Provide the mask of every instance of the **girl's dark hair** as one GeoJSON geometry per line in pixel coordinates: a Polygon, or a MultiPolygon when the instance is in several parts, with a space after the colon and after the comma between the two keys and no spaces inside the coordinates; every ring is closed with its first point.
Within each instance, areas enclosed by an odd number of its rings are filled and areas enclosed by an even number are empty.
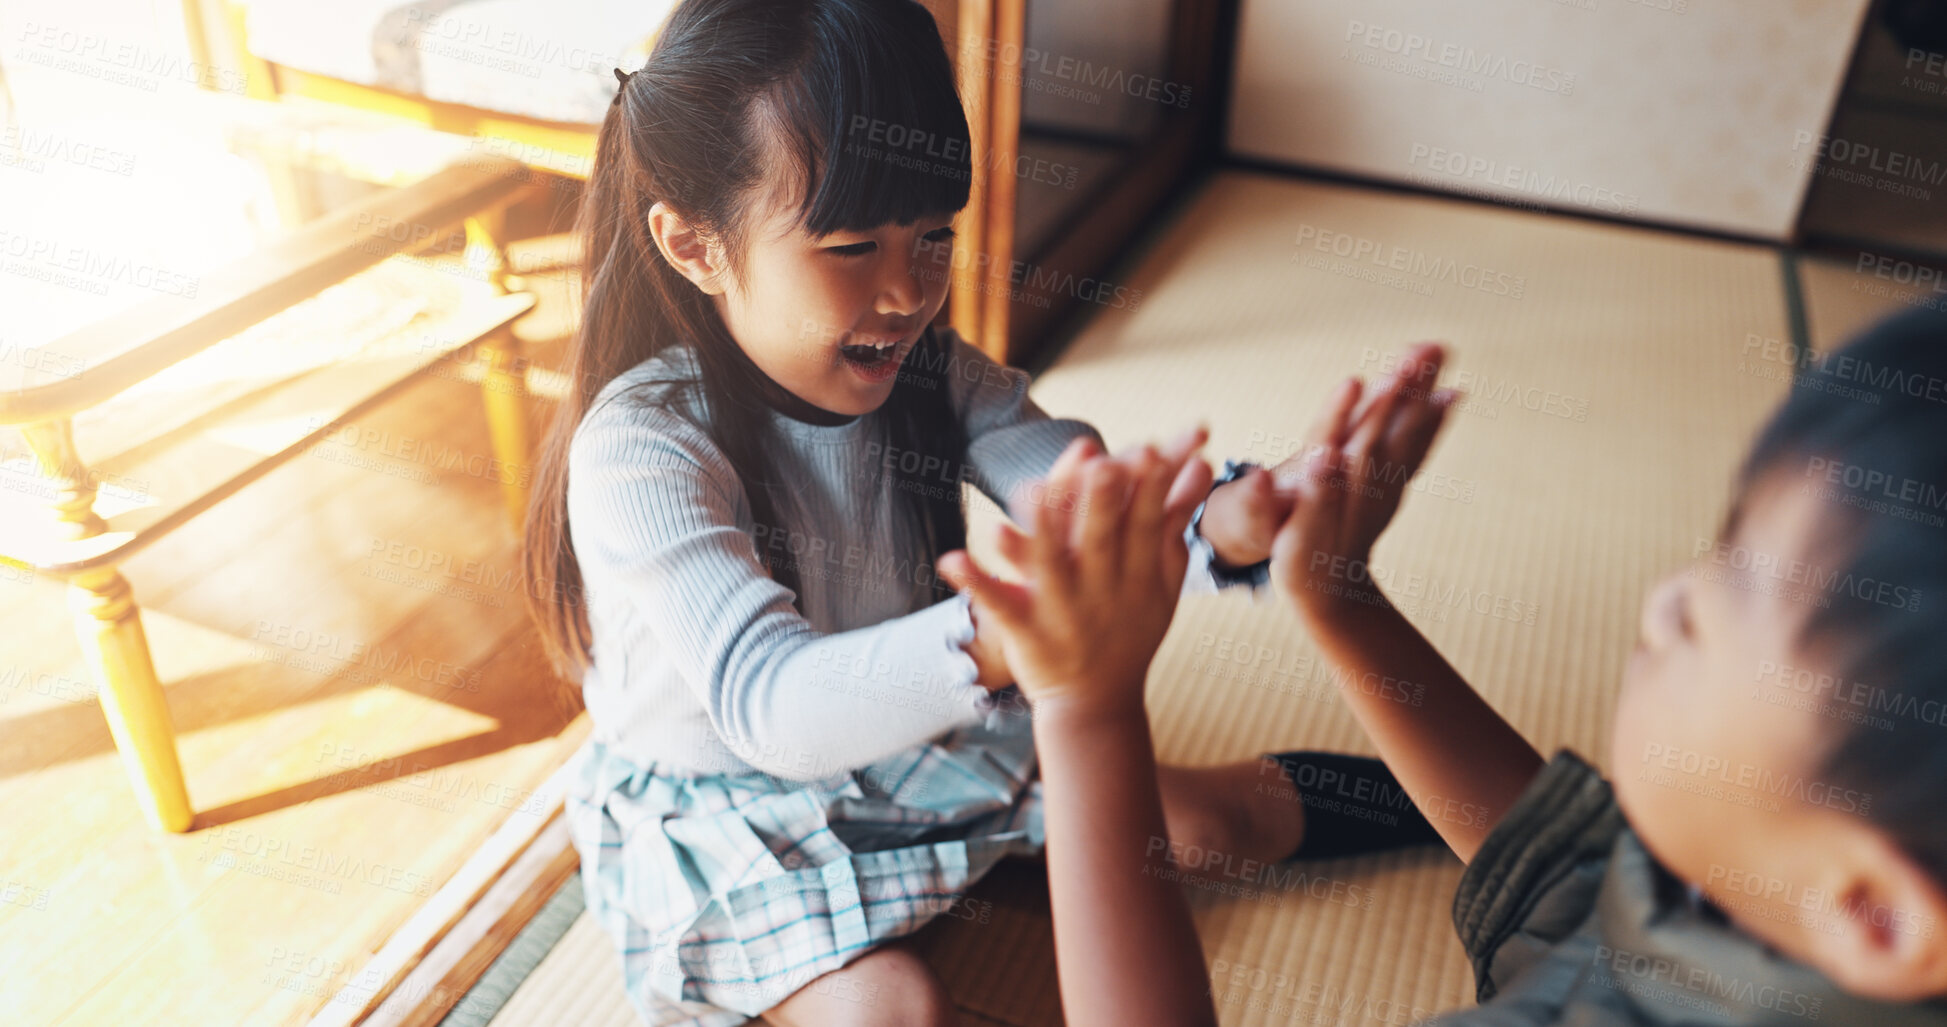
{"type": "Polygon", "coordinates": [[[1801,354],[1793,389],[1759,437],[1744,467],[1740,494],[1747,497],[1762,483],[1817,490],[1826,500],[1814,541],[1819,576],[1835,583],[1819,592],[1830,604],[1812,607],[1799,647],[1864,700],[1857,721],[1844,721],[1821,771],[1824,785],[1871,796],[1866,814],[1937,880],[1947,884],[1947,696],[1947,555],[1947,316],[1923,308],[1886,320],[1840,351],[1801,354]]]}
{"type": "MultiPolygon", "coordinates": [[[[802,182],[797,221],[812,236],[877,228],[959,211],[967,202],[972,169],[968,128],[944,45],[931,14],[912,0],[683,0],[661,30],[644,68],[627,77],[603,121],[577,225],[583,244],[582,314],[566,372],[569,386],[539,458],[524,540],[529,606],[556,669],[577,681],[591,662],[591,631],[567,517],[568,460],[572,439],[597,393],[620,373],[675,346],[693,346],[697,374],[645,384],[702,400],[702,427],[736,470],[759,529],[789,530],[794,505],[773,463],[770,384],[728,333],[708,297],[664,259],[648,232],[648,211],[659,200],[725,248],[733,276],[740,273],[749,210],[772,184],[802,182]]],[[[964,468],[966,434],[948,399],[951,358],[944,340],[929,328],[910,354],[886,403],[870,414],[869,435],[884,453],[920,453],[926,467],[964,468]]],[[[964,545],[965,518],[959,486],[935,481],[893,488],[894,510],[924,547],[907,566],[924,567],[941,553],[964,545]]],[[[798,573],[788,559],[768,563],[772,578],[798,594],[798,573]]],[[[942,246],[926,273],[945,274],[942,246]]],[[[880,481],[859,482],[862,495],[876,495],[880,481]]],[[[808,326],[806,345],[829,345],[816,337],[808,326]]]]}

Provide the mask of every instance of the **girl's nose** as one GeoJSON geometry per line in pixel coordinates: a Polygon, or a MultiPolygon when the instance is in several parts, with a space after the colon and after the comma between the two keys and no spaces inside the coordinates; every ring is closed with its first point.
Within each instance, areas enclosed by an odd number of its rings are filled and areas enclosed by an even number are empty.
{"type": "Polygon", "coordinates": [[[889,271],[880,289],[875,306],[876,313],[899,317],[910,317],[920,312],[925,305],[925,287],[923,279],[923,265],[919,260],[910,259],[902,261],[886,261],[889,271]]]}

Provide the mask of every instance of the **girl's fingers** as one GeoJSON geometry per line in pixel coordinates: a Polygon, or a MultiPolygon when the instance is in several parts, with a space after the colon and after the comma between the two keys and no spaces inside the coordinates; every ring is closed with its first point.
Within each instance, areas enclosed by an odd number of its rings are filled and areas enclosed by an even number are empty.
{"type": "Polygon", "coordinates": [[[1028,623],[1032,602],[1031,594],[1023,587],[988,575],[965,550],[955,550],[940,557],[936,564],[937,572],[959,592],[968,595],[984,616],[989,616],[1006,631],[1022,630],[1028,623]]]}

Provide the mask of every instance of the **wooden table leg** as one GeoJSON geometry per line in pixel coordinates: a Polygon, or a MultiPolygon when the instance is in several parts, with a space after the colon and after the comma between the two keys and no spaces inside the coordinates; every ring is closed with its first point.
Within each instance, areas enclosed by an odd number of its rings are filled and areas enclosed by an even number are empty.
{"type": "MultiPolygon", "coordinates": [[[[188,831],[193,815],[177,753],[173,725],[129,583],[114,566],[94,568],[69,576],[69,599],[84,657],[98,688],[98,699],[143,813],[153,827],[174,832],[188,831]]],[[[22,428],[43,475],[57,488],[53,510],[66,538],[85,539],[106,532],[106,524],[93,509],[96,488],[75,447],[69,420],[61,419],[22,428]]]]}

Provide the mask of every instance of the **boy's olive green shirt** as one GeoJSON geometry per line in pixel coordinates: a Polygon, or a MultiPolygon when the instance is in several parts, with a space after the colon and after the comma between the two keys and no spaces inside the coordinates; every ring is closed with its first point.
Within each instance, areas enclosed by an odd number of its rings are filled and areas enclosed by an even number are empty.
{"type": "Polygon", "coordinates": [[[1437,1017],[1428,1027],[1476,1027],[1659,1025],[1751,1027],[1816,1023],[1878,1027],[1947,1027],[1947,1003],[1889,1004],[1848,995],[1817,971],[1771,951],[1702,903],[1690,901],[1686,887],[1654,862],[1623,818],[1606,781],[1585,761],[1564,750],[1550,762],[1484,843],[1464,875],[1454,903],[1454,922],[1474,967],[1480,1007],[1437,1017]]]}

